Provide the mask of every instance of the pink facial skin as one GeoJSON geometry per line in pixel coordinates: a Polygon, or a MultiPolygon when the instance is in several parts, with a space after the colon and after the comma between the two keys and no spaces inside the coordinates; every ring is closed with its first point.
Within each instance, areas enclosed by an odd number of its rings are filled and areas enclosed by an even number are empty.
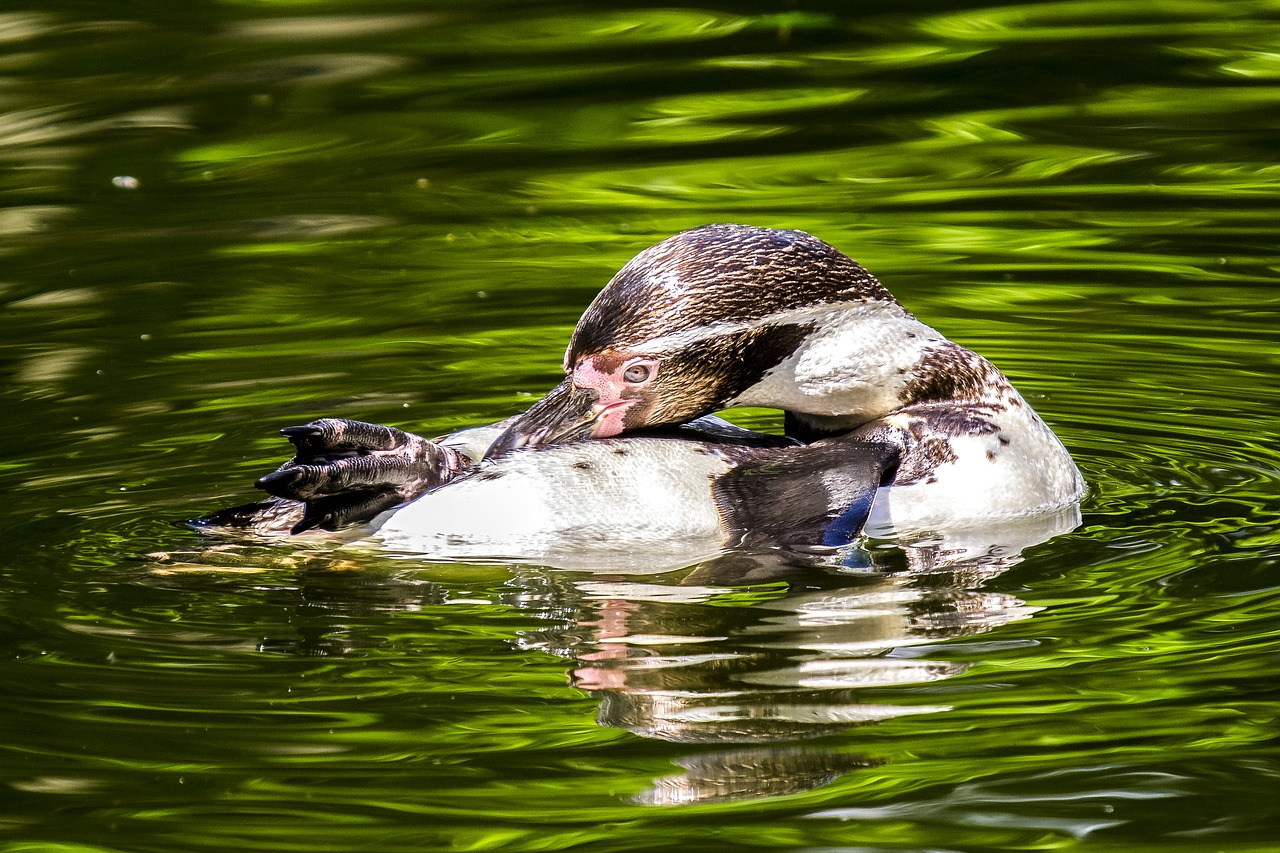
{"type": "Polygon", "coordinates": [[[629,425],[624,422],[629,409],[644,398],[647,387],[656,379],[659,367],[659,360],[640,356],[628,358],[623,353],[605,352],[583,358],[573,367],[572,382],[578,388],[594,390],[598,396],[596,411],[600,413],[592,433],[594,437],[610,437],[623,432],[629,425]]]}

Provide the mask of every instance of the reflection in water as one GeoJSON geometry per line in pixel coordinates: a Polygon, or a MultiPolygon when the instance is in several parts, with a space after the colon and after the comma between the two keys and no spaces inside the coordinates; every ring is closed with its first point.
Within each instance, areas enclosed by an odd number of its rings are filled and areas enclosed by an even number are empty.
{"type": "Polygon", "coordinates": [[[972,527],[949,530],[942,532],[896,531],[891,528],[867,529],[863,532],[869,537],[890,539],[903,544],[907,570],[913,573],[949,576],[953,586],[973,587],[1001,573],[1020,561],[1025,550],[1076,529],[1081,523],[1081,513],[1078,503],[1062,508],[1021,518],[1006,519],[972,527]]]}
{"type": "Polygon", "coordinates": [[[867,695],[871,689],[943,679],[963,671],[964,665],[918,658],[906,650],[915,645],[983,632],[1031,615],[1035,610],[1011,595],[975,590],[968,581],[985,579],[1018,559],[1016,551],[949,563],[936,544],[862,554],[873,565],[855,575],[844,566],[808,566],[779,554],[731,554],[694,566],[673,586],[598,575],[586,579],[553,570],[524,569],[516,581],[558,627],[522,636],[522,644],[573,659],[571,682],[599,699],[598,723],[645,737],[686,744],[741,744],[743,748],[691,754],[677,761],[686,772],[658,780],[633,801],[661,805],[730,801],[795,793],[824,785],[855,768],[877,763],[871,759],[829,749],[783,746],[788,741],[821,737],[900,716],[945,711],[944,705],[890,705],[867,695]],[[880,571],[890,553],[912,566],[946,567],[938,572],[880,571]]]}
{"type": "Polygon", "coordinates": [[[820,787],[854,769],[879,763],[867,758],[834,752],[786,747],[766,747],[692,756],[676,761],[686,772],[659,779],[647,790],[631,798],[632,802],[644,805],[676,805],[735,801],[795,793],[820,787]]]}
{"type": "MultiPolygon", "coordinates": [[[[965,671],[966,665],[919,655],[912,647],[984,632],[1032,615],[1037,610],[1012,595],[977,588],[984,581],[1021,559],[1008,534],[979,548],[976,533],[966,547],[956,538],[936,537],[923,543],[803,555],[780,552],[731,552],[678,571],[661,574],[621,573],[615,566],[596,573],[530,566],[515,569],[500,603],[543,618],[549,627],[516,632],[517,645],[572,660],[569,682],[598,701],[597,724],[695,749],[674,762],[684,771],[655,780],[628,801],[648,806],[736,801],[793,794],[822,786],[855,769],[880,764],[879,759],[840,748],[798,744],[899,717],[948,711],[944,704],[886,702],[875,690],[942,680],[965,671]]],[[[399,611],[431,611],[442,605],[498,603],[418,577],[421,572],[369,573],[378,558],[337,547],[310,552],[220,544],[201,552],[154,554],[150,582],[169,585],[176,575],[194,579],[290,570],[301,578],[299,607],[289,636],[260,637],[258,651],[330,658],[368,650],[384,641],[351,629],[351,620],[399,611]]],[[[480,567],[459,567],[465,576],[480,567]]]]}

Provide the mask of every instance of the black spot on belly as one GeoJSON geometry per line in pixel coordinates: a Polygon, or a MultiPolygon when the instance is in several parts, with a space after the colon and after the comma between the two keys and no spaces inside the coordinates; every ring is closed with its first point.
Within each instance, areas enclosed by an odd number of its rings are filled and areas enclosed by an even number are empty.
{"type": "Polygon", "coordinates": [[[582,470],[590,470],[594,468],[593,463],[586,461],[580,461],[573,464],[574,468],[582,470]]]}
{"type": "Polygon", "coordinates": [[[482,481],[491,481],[499,479],[506,475],[501,471],[485,471],[476,475],[476,479],[482,481]]]}
{"type": "Polygon", "coordinates": [[[1003,434],[998,434],[997,438],[999,442],[1002,446],[1009,446],[1012,440],[1003,434]]]}
{"type": "Polygon", "coordinates": [[[989,461],[994,463],[997,460],[998,456],[993,450],[987,450],[986,453],[986,457],[989,461]]]}
{"type": "Polygon", "coordinates": [[[627,455],[629,451],[625,448],[621,446],[616,446],[612,448],[612,452],[618,455],[623,456],[627,455]]]}
{"type": "Polygon", "coordinates": [[[903,453],[894,482],[898,485],[905,485],[922,481],[928,483],[937,482],[934,472],[938,466],[955,462],[958,458],[949,440],[939,437],[929,437],[914,443],[903,453]]]}

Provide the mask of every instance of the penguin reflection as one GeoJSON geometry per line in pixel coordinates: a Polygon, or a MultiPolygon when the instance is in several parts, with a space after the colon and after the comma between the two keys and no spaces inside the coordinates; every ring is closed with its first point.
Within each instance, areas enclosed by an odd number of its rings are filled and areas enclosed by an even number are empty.
{"type": "MultiPolygon", "coordinates": [[[[726,556],[698,565],[676,583],[639,583],[622,577],[573,575],[551,570],[523,570],[515,582],[543,602],[555,602],[545,613],[560,625],[522,638],[522,644],[573,659],[570,682],[599,700],[598,723],[647,738],[713,748],[676,759],[683,772],[658,780],[631,799],[639,804],[666,805],[732,801],[796,793],[822,786],[852,770],[880,762],[835,748],[800,746],[799,742],[906,715],[945,711],[947,707],[929,704],[888,704],[865,697],[868,690],[936,681],[963,671],[964,666],[913,654],[911,647],[978,633],[1030,616],[1035,610],[1013,596],[954,584],[999,571],[1018,557],[1001,556],[959,572],[953,563],[945,572],[866,572],[852,576],[844,566],[820,568],[774,553],[726,556]],[[789,588],[774,582],[783,578],[791,578],[789,588]],[[761,586],[736,587],[746,579],[761,586]]],[[[925,547],[896,552],[909,564],[938,562],[937,550],[925,547]]]]}

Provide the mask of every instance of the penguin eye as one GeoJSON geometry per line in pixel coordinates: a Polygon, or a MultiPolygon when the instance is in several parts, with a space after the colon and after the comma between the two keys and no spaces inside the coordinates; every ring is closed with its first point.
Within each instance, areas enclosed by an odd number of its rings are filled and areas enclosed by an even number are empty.
{"type": "Polygon", "coordinates": [[[645,382],[650,376],[650,368],[644,364],[633,364],[626,368],[623,374],[623,378],[627,383],[637,384],[645,382]]]}

